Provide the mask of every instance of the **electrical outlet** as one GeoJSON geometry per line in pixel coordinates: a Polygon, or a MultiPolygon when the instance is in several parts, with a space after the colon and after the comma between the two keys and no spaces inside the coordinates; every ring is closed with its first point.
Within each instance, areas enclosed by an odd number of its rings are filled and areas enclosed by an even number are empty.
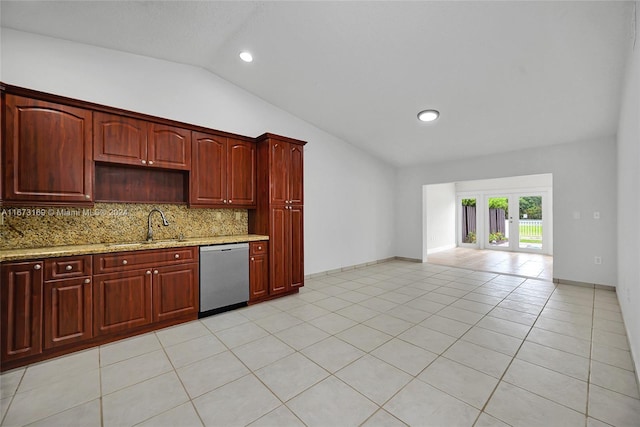
{"type": "Polygon", "coordinates": [[[602,258],[599,256],[595,256],[594,258],[594,262],[597,266],[598,265],[602,264],[602,258]]]}

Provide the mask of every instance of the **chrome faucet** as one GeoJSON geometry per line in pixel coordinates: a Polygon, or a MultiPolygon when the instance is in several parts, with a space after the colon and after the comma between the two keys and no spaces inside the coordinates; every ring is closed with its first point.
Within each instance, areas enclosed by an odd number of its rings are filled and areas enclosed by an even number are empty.
{"type": "Polygon", "coordinates": [[[159,212],[161,216],[164,227],[169,225],[169,222],[167,220],[163,211],[156,207],[153,207],[149,213],[148,218],[148,225],[147,242],[151,242],[153,239],[153,231],[151,221],[151,219],[153,212],[159,212]]]}

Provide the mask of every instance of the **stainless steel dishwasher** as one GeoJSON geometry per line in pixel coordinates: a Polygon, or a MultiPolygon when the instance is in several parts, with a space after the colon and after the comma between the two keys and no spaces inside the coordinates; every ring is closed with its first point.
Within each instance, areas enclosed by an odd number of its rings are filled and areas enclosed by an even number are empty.
{"type": "Polygon", "coordinates": [[[207,316],[246,305],[249,298],[249,243],[244,243],[235,244],[204,246],[200,246],[200,302],[199,317],[207,316]]]}

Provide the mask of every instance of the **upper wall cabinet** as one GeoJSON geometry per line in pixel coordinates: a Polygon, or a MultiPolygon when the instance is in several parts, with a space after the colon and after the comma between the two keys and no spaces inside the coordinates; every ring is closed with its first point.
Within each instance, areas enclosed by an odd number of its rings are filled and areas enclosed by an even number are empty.
{"type": "Polygon", "coordinates": [[[13,95],[5,93],[5,125],[3,129],[2,147],[3,163],[3,200],[14,205],[51,205],[66,205],[79,206],[93,203],[92,111],[13,95]]]}
{"type": "Polygon", "coordinates": [[[271,173],[270,176],[271,184],[269,188],[270,192],[270,202],[276,204],[303,204],[303,146],[296,143],[292,143],[281,140],[273,139],[269,146],[270,154],[269,158],[271,163],[270,168],[271,173]]]}
{"type": "Polygon", "coordinates": [[[191,132],[185,129],[107,113],[94,112],[94,160],[103,162],[124,164],[181,170],[189,170],[191,165],[191,132]]]}
{"type": "Polygon", "coordinates": [[[256,203],[256,148],[254,142],[198,132],[193,132],[192,161],[190,184],[190,206],[197,207],[221,207],[254,208],[256,203]]]}

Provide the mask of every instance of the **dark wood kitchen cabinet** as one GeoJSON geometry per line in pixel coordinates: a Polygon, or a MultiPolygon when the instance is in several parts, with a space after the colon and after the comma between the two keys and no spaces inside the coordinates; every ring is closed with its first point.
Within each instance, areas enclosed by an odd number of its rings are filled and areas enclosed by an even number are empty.
{"type": "Polygon", "coordinates": [[[1,279],[0,285],[1,335],[1,359],[3,363],[42,353],[42,296],[44,263],[39,261],[3,263],[0,269],[1,279]]]}
{"type": "Polygon", "coordinates": [[[124,164],[157,168],[180,170],[189,170],[191,165],[191,131],[179,127],[156,123],[119,115],[100,112],[95,112],[93,118],[94,135],[93,133],[94,160],[107,163],[124,164]]]}
{"type": "Polygon", "coordinates": [[[148,270],[134,270],[121,272],[95,275],[93,291],[94,309],[94,323],[93,327],[95,336],[106,335],[146,325],[152,322],[152,301],[151,297],[152,283],[151,278],[152,272],[148,270]]]}
{"type": "Polygon", "coordinates": [[[160,267],[154,270],[152,287],[153,303],[152,315],[154,323],[181,317],[185,315],[197,314],[199,306],[199,271],[198,264],[192,263],[192,264],[164,267],[160,267]]]}
{"type": "Polygon", "coordinates": [[[49,349],[87,340],[93,337],[92,318],[92,256],[82,256],[66,257],[49,259],[45,260],[45,280],[43,290],[43,336],[44,348],[49,349]]]}
{"type": "Polygon", "coordinates": [[[46,206],[67,205],[74,206],[91,205],[93,201],[93,176],[94,164],[92,158],[92,111],[84,109],[10,94],[3,93],[5,100],[3,136],[2,140],[3,198],[4,202],[10,202],[12,206],[46,206]]]}
{"type": "Polygon", "coordinates": [[[254,141],[248,141],[217,135],[193,131],[192,164],[190,186],[190,206],[197,207],[216,207],[251,208],[256,206],[256,149],[254,141]]]}
{"type": "Polygon", "coordinates": [[[266,134],[258,138],[258,151],[257,158],[259,187],[258,191],[257,210],[249,212],[249,232],[259,234],[269,235],[269,296],[284,294],[295,291],[304,284],[303,205],[303,149],[305,142],[270,134],[266,134]]]}
{"type": "Polygon", "coordinates": [[[197,247],[150,250],[144,251],[94,255],[94,268],[98,274],[94,275],[94,334],[99,335],[106,335],[147,325],[180,318],[197,318],[199,295],[197,247]]]}
{"type": "Polygon", "coordinates": [[[268,242],[264,241],[257,242],[249,242],[249,266],[250,302],[256,301],[264,298],[269,295],[269,277],[268,254],[268,242]]]}

